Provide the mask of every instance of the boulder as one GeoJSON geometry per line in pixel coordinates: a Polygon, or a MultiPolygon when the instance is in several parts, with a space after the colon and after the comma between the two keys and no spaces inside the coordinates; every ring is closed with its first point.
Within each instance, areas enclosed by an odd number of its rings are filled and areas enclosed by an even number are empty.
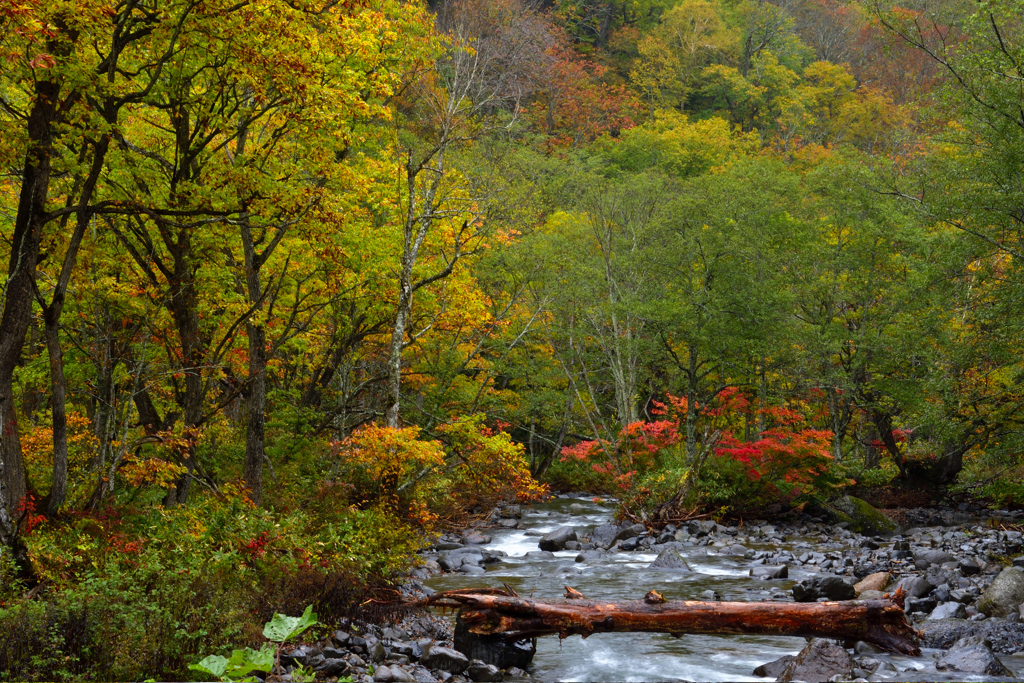
{"type": "Polygon", "coordinates": [[[946,602],[940,604],[934,608],[928,618],[929,620],[948,619],[965,619],[967,615],[966,607],[962,603],[956,602],[946,602]]]}
{"type": "Polygon", "coordinates": [[[578,540],[575,528],[568,526],[560,528],[545,535],[539,540],[539,546],[542,551],[558,551],[563,549],[566,542],[578,540]]]}
{"type": "Polygon", "coordinates": [[[785,655],[777,659],[761,665],[755,668],[752,672],[754,676],[762,677],[777,678],[791,661],[795,660],[795,656],[791,655],[785,655]]]}
{"type": "Polygon", "coordinates": [[[743,557],[749,559],[753,557],[755,553],[744,546],[740,544],[735,544],[728,547],[726,551],[726,554],[734,556],[743,557]]]}
{"type": "Polygon", "coordinates": [[[470,664],[466,672],[467,675],[472,681],[481,683],[486,682],[503,681],[503,673],[495,665],[485,663],[479,660],[473,660],[470,664]]]}
{"type": "Polygon", "coordinates": [[[377,683],[391,683],[394,679],[391,671],[389,667],[385,665],[381,665],[376,668],[373,674],[373,680],[377,683]]]}
{"type": "Polygon", "coordinates": [[[957,641],[948,652],[936,661],[936,669],[946,671],[955,671],[1003,677],[1012,677],[1013,675],[991,650],[989,642],[983,636],[967,636],[957,641]]]}
{"type": "Polygon", "coordinates": [[[914,553],[914,562],[917,569],[924,570],[933,564],[938,565],[948,562],[955,562],[956,560],[952,555],[945,551],[932,549],[924,549],[914,553]]]}
{"type": "Polygon", "coordinates": [[[1005,617],[1010,614],[1017,612],[1019,607],[1024,601],[1024,571],[1015,567],[1007,567],[996,577],[988,588],[981,596],[977,603],[978,610],[989,616],[1005,617]]]}
{"type": "Polygon", "coordinates": [[[469,665],[469,659],[460,652],[451,648],[441,647],[435,645],[429,648],[420,659],[420,664],[429,669],[437,669],[446,671],[456,674],[461,673],[467,669],[469,665]]]}
{"type": "Polygon", "coordinates": [[[897,525],[876,509],[866,502],[853,496],[846,495],[833,500],[828,506],[827,513],[836,522],[841,523],[846,522],[850,531],[867,535],[888,535],[894,533],[897,529],[897,525]]]}
{"type": "Polygon", "coordinates": [[[883,591],[871,590],[862,591],[858,596],[859,599],[864,600],[877,599],[882,598],[886,595],[883,591]]]}
{"type": "Polygon", "coordinates": [[[591,542],[597,547],[608,549],[615,543],[615,538],[619,531],[618,525],[612,524],[604,524],[596,527],[591,531],[589,537],[591,542]]]}
{"type": "Polygon", "coordinates": [[[463,539],[463,543],[469,545],[482,545],[490,543],[492,541],[492,537],[477,531],[472,531],[464,535],[463,539]]]}
{"type": "Polygon", "coordinates": [[[856,597],[854,587],[838,576],[830,574],[824,574],[805,579],[792,587],[794,599],[798,602],[814,602],[821,598],[835,601],[852,599],[856,597]]]}
{"type": "Polygon", "coordinates": [[[416,683],[416,678],[410,673],[396,664],[392,664],[390,668],[391,679],[392,683],[416,683]]]}
{"type": "Polygon", "coordinates": [[[838,675],[840,680],[849,680],[853,678],[853,670],[857,664],[844,647],[832,641],[821,639],[813,639],[783,670],[776,680],[780,682],[801,681],[808,683],[824,683],[838,675]]]}
{"type": "Polygon", "coordinates": [[[906,593],[908,598],[919,598],[928,595],[935,587],[925,579],[917,576],[910,576],[902,579],[894,586],[889,590],[894,593],[901,589],[906,593]]]}
{"type": "Polygon", "coordinates": [[[321,674],[325,677],[339,677],[345,675],[349,670],[349,663],[345,660],[338,657],[333,659],[326,659],[321,665],[316,668],[317,673],[321,674]]]}
{"type": "Polygon", "coordinates": [[[863,579],[854,585],[854,590],[857,596],[859,596],[866,591],[883,591],[888,586],[892,579],[891,575],[887,572],[876,572],[864,577],[863,579]]]}
{"type": "Polygon", "coordinates": [[[717,524],[712,520],[693,520],[688,523],[687,531],[693,536],[702,537],[714,532],[717,526],[717,524]]]}
{"type": "Polygon", "coordinates": [[[770,579],[781,579],[788,578],[788,566],[784,564],[782,565],[768,565],[755,567],[750,570],[750,576],[767,580],[770,579]]]}
{"type": "Polygon", "coordinates": [[[682,556],[678,552],[675,548],[669,548],[660,553],[654,562],[649,565],[648,569],[664,570],[691,571],[691,568],[682,556]]]}

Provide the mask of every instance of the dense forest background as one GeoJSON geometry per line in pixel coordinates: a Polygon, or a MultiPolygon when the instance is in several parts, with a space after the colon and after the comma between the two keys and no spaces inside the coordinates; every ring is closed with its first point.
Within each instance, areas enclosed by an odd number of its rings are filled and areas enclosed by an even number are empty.
{"type": "Polygon", "coordinates": [[[23,676],[116,679],[182,676],[196,654],[246,640],[274,609],[297,611],[315,599],[326,618],[402,567],[428,530],[461,522],[500,498],[529,500],[553,487],[621,495],[622,514],[653,523],[688,509],[777,512],[844,490],[888,486],[900,501],[960,492],[1002,505],[1024,503],[1022,450],[1024,157],[1024,5],[1018,0],[887,2],[880,0],[446,0],[428,6],[391,0],[3,0],[0,4],[0,252],[8,268],[0,278],[0,619],[17,637],[0,646],[0,668],[23,676]]]}

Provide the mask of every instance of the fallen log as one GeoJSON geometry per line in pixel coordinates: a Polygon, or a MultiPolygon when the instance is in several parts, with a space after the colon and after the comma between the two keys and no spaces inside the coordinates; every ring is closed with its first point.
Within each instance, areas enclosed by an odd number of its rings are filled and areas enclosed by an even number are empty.
{"type": "MultiPolygon", "coordinates": [[[[454,590],[437,593],[418,604],[460,610],[460,618],[470,633],[486,637],[499,635],[512,642],[547,635],[559,635],[561,639],[577,633],[585,638],[594,633],[615,632],[660,632],[680,636],[686,634],[735,634],[816,637],[872,643],[886,650],[911,655],[920,654],[917,640],[920,634],[907,622],[902,603],[902,592],[878,599],[807,603],[668,601],[652,590],[643,600],[608,603],[576,597],[558,601],[543,601],[520,597],[507,584],[505,589],[487,588],[454,590]]],[[[566,595],[582,595],[568,587],[566,595]]]]}

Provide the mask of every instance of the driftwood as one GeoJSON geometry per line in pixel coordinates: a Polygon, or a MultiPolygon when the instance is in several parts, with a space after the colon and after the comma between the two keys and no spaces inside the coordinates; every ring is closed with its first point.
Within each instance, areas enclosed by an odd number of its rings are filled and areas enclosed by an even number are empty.
{"type": "MultiPolygon", "coordinates": [[[[902,592],[878,599],[809,603],[668,601],[652,590],[643,600],[607,603],[576,597],[558,601],[541,601],[521,597],[506,584],[505,589],[486,588],[445,591],[433,595],[418,604],[457,609],[469,632],[485,636],[500,635],[511,641],[558,634],[561,638],[576,634],[586,637],[594,633],[613,632],[660,632],[680,636],[686,634],[734,634],[796,636],[866,641],[889,651],[918,656],[918,634],[907,621],[902,606],[902,592]]],[[[566,587],[568,596],[582,596],[579,592],[566,587]]]]}

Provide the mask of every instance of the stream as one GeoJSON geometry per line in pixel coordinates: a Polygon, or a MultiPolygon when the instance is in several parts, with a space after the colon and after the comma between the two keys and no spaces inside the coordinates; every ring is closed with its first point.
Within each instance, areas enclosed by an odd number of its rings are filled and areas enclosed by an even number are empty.
{"type": "MultiPolygon", "coordinates": [[[[578,550],[554,552],[554,558],[539,557],[538,538],[562,526],[572,526],[583,532],[612,520],[615,503],[582,498],[557,498],[524,509],[519,529],[486,529],[492,541],[478,547],[507,554],[500,562],[489,564],[484,575],[443,574],[423,582],[436,591],[471,587],[511,585],[520,595],[543,599],[561,599],[568,584],[590,598],[613,601],[640,599],[648,590],[657,590],[668,599],[701,599],[700,593],[713,588],[724,601],[757,601],[782,599],[796,582],[816,572],[791,565],[788,579],[762,581],[748,577],[751,562],[741,557],[717,554],[717,548],[696,546],[679,548],[693,572],[663,572],[647,568],[657,558],[657,550],[610,553],[594,561],[575,563],[578,550]]],[[[667,634],[619,633],[594,635],[585,640],[575,635],[561,641],[556,637],[540,637],[529,674],[540,681],[768,681],[752,674],[755,667],[788,654],[795,655],[807,644],[805,638],[787,637],[685,635],[677,639],[667,634]]],[[[899,673],[886,677],[878,673],[868,680],[888,681],[902,680],[998,680],[980,675],[937,671],[933,666],[936,650],[925,650],[920,657],[883,654],[871,656],[890,662],[899,673]]],[[[760,545],[752,538],[743,543],[754,551],[794,547],[801,539],[787,538],[786,542],[760,545]]],[[[1000,656],[1001,661],[1019,677],[1024,673],[1024,655],[1000,656]]]]}

